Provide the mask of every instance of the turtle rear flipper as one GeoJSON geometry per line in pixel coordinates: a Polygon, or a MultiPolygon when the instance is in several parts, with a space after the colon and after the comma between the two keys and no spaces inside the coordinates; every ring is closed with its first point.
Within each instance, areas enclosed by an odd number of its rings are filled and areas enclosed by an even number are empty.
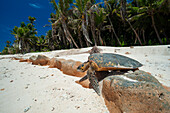
{"type": "Polygon", "coordinates": [[[87,76],[86,74],[84,77],[79,80],[79,82],[81,82],[89,78],[87,76]]]}
{"type": "Polygon", "coordinates": [[[97,77],[94,75],[89,75],[89,79],[90,83],[97,94],[100,96],[100,91],[97,77]]]}

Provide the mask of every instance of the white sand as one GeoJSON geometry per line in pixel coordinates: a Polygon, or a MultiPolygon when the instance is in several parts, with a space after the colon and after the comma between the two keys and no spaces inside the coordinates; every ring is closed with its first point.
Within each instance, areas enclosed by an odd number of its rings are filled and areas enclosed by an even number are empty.
{"type": "MultiPolygon", "coordinates": [[[[107,113],[108,111],[104,103],[103,99],[96,94],[92,89],[86,89],[75,83],[75,81],[80,79],[80,78],[69,76],[64,74],[56,68],[48,68],[48,66],[35,66],[25,62],[20,62],[16,60],[7,59],[14,56],[17,57],[28,58],[33,55],[43,54],[51,58],[59,55],[59,58],[72,59],[78,61],[83,61],[81,62],[87,61],[88,54],[84,53],[92,48],[84,48],[79,50],[76,49],[47,52],[41,53],[30,53],[23,55],[25,56],[19,55],[0,55],[0,113],[23,113],[24,111],[28,113],[107,113]]],[[[168,48],[169,44],[164,46],[156,46],[136,47],[132,48],[128,47],[121,48],[117,47],[99,47],[104,50],[101,52],[108,53],[116,53],[128,56],[137,60],[143,64],[144,66],[139,69],[149,72],[159,80],[163,84],[170,87],[170,59],[170,48],[168,48]],[[128,52],[131,54],[124,54],[128,52]]]]}

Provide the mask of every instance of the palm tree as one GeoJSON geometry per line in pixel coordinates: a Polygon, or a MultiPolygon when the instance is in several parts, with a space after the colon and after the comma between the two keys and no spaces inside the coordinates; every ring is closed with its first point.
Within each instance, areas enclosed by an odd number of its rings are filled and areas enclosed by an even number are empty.
{"type": "Polygon", "coordinates": [[[28,19],[29,19],[31,24],[33,25],[35,20],[37,19],[34,17],[29,16],[28,19]]]}
{"type": "Polygon", "coordinates": [[[96,31],[96,34],[97,38],[96,39],[98,43],[98,45],[104,45],[103,39],[101,38],[101,34],[102,28],[105,26],[102,24],[106,23],[105,19],[106,21],[106,11],[105,13],[104,8],[96,8],[97,10],[93,13],[95,13],[94,17],[95,25],[94,27],[96,31]]]}
{"type": "Polygon", "coordinates": [[[38,37],[37,44],[39,52],[40,51],[42,51],[44,47],[47,47],[48,46],[47,41],[48,40],[46,40],[44,35],[40,35],[42,36],[38,37]]]}
{"type": "Polygon", "coordinates": [[[124,22],[125,22],[126,12],[126,5],[127,1],[125,0],[120,0],[120,11],[121,17],[123,21],[124,22]]]}
{"type": "Polygon", "coordinates": [[[107,17],[110,25],[107,26],[108,29],[111,29],[112,33],[111,37],[112,37],[113,40],[113,33],[115,35],[116,39],[117,40],[119,45],[121,46],[121,44],[120,39],[119,39],[117,34],[115,30],[115,28],[111,20],[111,16],[113,19],[113,15],[115,19],[116,17],[116,22],[118,22],[117,16],[119,15],[118,12],[118,5],[116,4],[118,4],[117,0],[109,0],[104,2],[106,7],[107,17]]]}
{"type": "MultiPolygon", "coordinates": [[[[73,0],[66,0],[62,1],[64,0],[59,0],[58,6],[57,3],[56,4],[55,0],[50,0],[50,1],[52,4],[56,12],[56,18],[52,18],[56,20],[55,21],[52,25],[54,27],[58,25],[60,23],[62,26],[62,28],[64,32],[65,36],[69,42],[70,43],[70,47],[73,47],[73,43],[72,45],[73,42],[74,44],[77,48],[79,48],[71,34],[67,26],[66,22],[68,19],[66,15],[70,15],[68,13],[68,9],[70,8],[70,4],[73,3],[73,0]]],[[[53,30],[52,31],[53,33],[53,30]]]]}
{"type": "Polygon", "coordinates": [[[6,47],[5,47],[7,51],[6,51],[8,54],[12,54],[13,52],[13,47],[9,44],[11,44],[11,41],[6,41],[6,47]]]}
{"type": "Polygon", "coordinates": [[[20,27],[15,26],[13,29],[13,31],[11,31],[11,35],[12,33],[16,39],[16,40],[15,42],[20,46],[18,46],[22,53],[29,52],[30,52],[31,46],[32,43],[30,42],[34,41],[35,37],[36,39],[35,35],[37,34],[36,29],[35,29],[33,24],[35,20],[35,18],[33,17],[29,17],[30,21],[31,22],[27,24],[27,25],[23,22],[22,21],[20,27]]]}
{"type": "Polygon", "coordinates": [[[159,13],[160,10],[162,5],[163,5],[168,1],[166,0],[154,0],[150,1],[144,0],[145,1],[139,0],[134,0],[137,1],[140,8],[139,11],[141,15],[142,12],[144,17],[146,15],[147,18],[149,16],[151,19],[152,25],[154,29],[155,32],[160,44],[163,44],[162,40],[159,34],[159,32],[156,25],[158,23],[155,23],[155,19],[154,19],[156,14],[159,13]]]}
{"type": "Polygon", "coordinates": [[[21,42],[21,52],[24,53],[27,51],[28,41],[29,41],[27,37],[26,36],[29,31],[30,30],[25,27],[27,26],[24,26],[24,23],[21,23],[21,27],[18,28],[18,35],[19,39],[21,42]]]}
{"type": "Polygon", "coordinates": [[[11,35],[12,33],[16,39],[16,43],[17,42],[19,46],[18,45],[19,49],[21,49],[21,52],[25,52],[24,51],[25,46],[23,36],[24,36],[24,32],[25,32],[23,28],[24,26],[25,28],[25,24],[23,21],[21,24],[21,27],[19,27],[15,26],[13,29],[13,31],[11,31],[11,35]]]}
{"type": "Polygon", "coordinates": [[[130,27],[135,34],[137,39],[138,39],[138,40],[141,46],[142,45],[143,45],[140,38],[138,34],[134,28],[131,23],[128,19],[127,12],[126,13],[126,8],[127,4],[126,6],[127,1],[125,0],[120,0],[120,18],[121,16],[123,23],[124,21],[124,25],[125,27],[125,22],[127,22],[130,26],[130,27]]]}
{"type": "MultiPolygon", "coordinates": [[[[88,10],[90,9],[91,5],[90,6],[91,2],[90,0],[76,0],[76,3],[73,4],[77,7],[74,7],[75,16],[77,16],[77,18],[79,21],[79,27],[77,28],[79,28],[78,32],[80,37],[80,31],[82,30],[82,32],[85,38],[86,44],[87,46],[91,46],[89,45],[93,43],[92,42],[89,37],[88,24],[89,24],[88,15],[88,10]]],[[[81,41],[81,40],[79,36],[79,41],[81,41]]]]}
{"type": "Polygon", "coordinates": [[[47,30],[46,37],[48,45],[48,47],[50,50],[54,50],[55,48],[54,42],[52,38],[52,30],[49,30],[48,32],[47,30]]]}
{"type": "Polygon", "coordinates": [[[6,47],[10,47],[11,41],[6,41],[7,45],[6,43],[6,47]]]}
{"type": "Polygon", "coordinates": [[[17,46],[19,51],[21,48],[21,41],[18,36],[18,27],[16,25],[11,32],[11,34],[13,34],[15,38],[15,42],[13,43],[16,43],[17,46]]]}

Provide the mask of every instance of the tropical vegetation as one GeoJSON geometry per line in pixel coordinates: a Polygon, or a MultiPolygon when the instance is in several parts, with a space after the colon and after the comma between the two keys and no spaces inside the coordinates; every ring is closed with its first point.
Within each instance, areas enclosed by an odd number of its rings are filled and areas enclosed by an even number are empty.
{"type": "Polygon", "coordinates": [[[34,23],[36,19],[35,17],[30,17],[28,18],[30,22],[26,25],[23,21],[19,27],[15,26],[11,32],[15,38],[14,44],[11,46],[8,40],[7,45],[3,51],[5,53],[23,53],[41,51],[48,51],[60,49],[79,48],[93,46],[139,46],[150,45],[169,44],[170,42],[169,33],[170,29],[170,20],[169,16],[170,12],[170,6],[168,0],[133,0],[132,2],[128,2],[128,0],[103,0],[103,2],[95,2],[95,0],[75,0],[75,2],[72,0],[60,0],[57,2],[54,0],[50,0],[51,4],[55,11],[50,14],[49,23],[51,26],[51,30],[47,31],[46,36],[38,36],[35,27],[34,23]]]}

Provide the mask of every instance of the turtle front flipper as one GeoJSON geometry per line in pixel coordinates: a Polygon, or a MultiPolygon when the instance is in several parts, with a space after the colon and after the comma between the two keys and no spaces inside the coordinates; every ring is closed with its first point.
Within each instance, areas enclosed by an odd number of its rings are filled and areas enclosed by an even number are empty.
{"type": "Polygon", "coordinates": [[[81,82],[89,78],[88,77],[86,74],[84,77],[79,80],[79,82],[81,82]]]}
{"type": "Polygon", "coordinates": [[[97,94],[100,96],[100,91],[99,87],[98,80],[94,73],[96,72],[94,72],[90,73],[88,70],[87,74],[88,72],[88,76],[87,76],[89,79],[90,83],[97,94]]]}

